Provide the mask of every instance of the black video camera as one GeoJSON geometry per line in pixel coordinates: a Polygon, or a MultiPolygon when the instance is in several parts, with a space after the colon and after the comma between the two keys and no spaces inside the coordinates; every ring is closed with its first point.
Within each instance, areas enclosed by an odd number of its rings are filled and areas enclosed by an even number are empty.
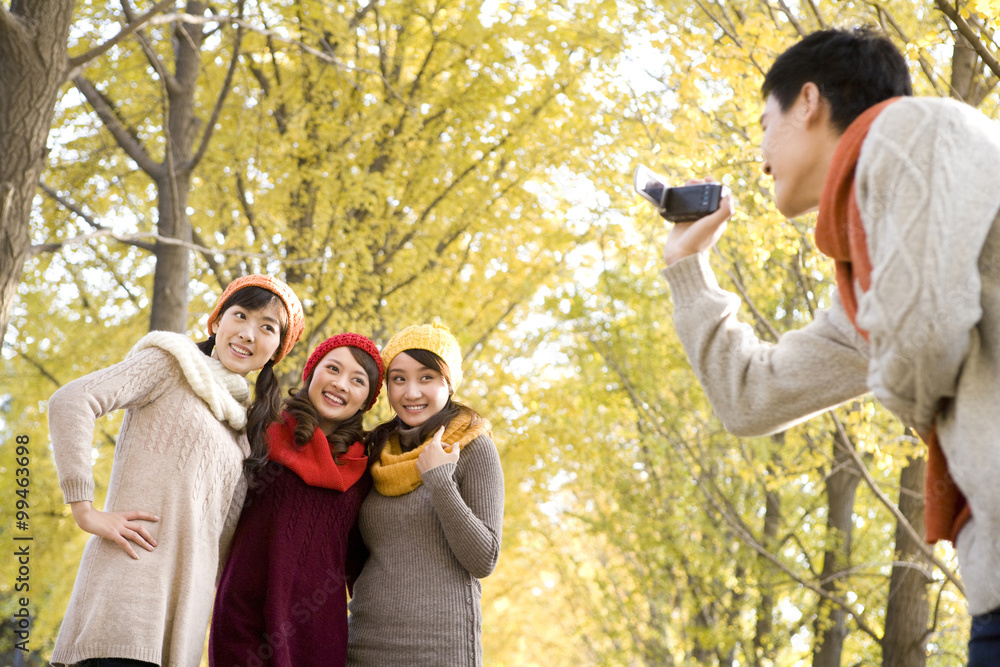
{"type": "Polygon", "coordinates": [[[671,222],[693,222],[718,210],[722,198],[728,194],[728,188],[719,183],[712,182],[675,187],[669,187],[664,179],[643,165],[639,165],[635,171],[634,188],[643,197],[652,203],[662,217],[671,222]]]}

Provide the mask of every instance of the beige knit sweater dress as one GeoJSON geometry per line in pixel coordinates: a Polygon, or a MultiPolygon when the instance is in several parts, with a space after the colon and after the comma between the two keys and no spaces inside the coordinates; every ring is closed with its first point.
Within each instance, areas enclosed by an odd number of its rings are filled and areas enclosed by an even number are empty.
{"type": "Polygon", "coordinates": [[[244,431],[249,390],[246,380],[202,353],[188,337],[157,331],[143,338],[125,361],[67,384],[53,395],[48,406],[51,441],[65,502],[94,499],[91,453],[96,419],[116,409],[127,410],[116,445],[104,511],[145,510],[161,518],[145,525],[158,544],[152,553],[136,546],[137,561],[112,541],[93,536],[86,544],[70,602],[52,656],[53,665],[66,665],[94,657],[130,658],[163,665],[193,667],[200,662],[210,616],[219,564],[228,547],[246,493],[242,464],[250,451],[244,431]]]}

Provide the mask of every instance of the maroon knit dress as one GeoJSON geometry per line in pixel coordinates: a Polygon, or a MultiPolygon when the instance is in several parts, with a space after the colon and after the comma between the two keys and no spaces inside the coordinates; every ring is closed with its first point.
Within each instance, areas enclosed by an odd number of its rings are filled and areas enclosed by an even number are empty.
{"type": "Polygon", "coordinates": [[[347,591],[357,577],[367,554],[356,523],[360,507],[372,484],[367,472],[344,492],[308,485],[293,471],[271,460],[259,477],[264,484],[250,491],[217,587],[210,636],[210,664],[214,667],[298,667],[347,665],[347,591]]]}

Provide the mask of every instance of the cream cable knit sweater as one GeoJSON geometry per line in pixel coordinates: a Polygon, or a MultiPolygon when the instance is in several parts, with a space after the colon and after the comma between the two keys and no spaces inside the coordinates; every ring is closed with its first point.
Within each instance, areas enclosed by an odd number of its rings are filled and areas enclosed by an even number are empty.
{"type": "Polygon", "coordinates": [[[66,502],[94,499],[91,454],[95,419],[116,409],[127,410],[116,445],[104,511],[146,510],[161,518],[146,527],[159,544],[151,553],[137,547],[138,560],[133,559],[115,543],[93,536],[88,541],[52,658],[53,665],[68,665],[92,657],[121,657],[180,667],[199,665],[212,606],[216,576],[242,508],[245,486],[242,465],[250,450],[244,432],[249,389],[246,380],[200,352],[193,342],[179,334],[155,332],[143,338],[125,361],[69,383],[52,395],[48,409],[53,452],[66,502]]]}
{"type": "Polygon", "coordinates": [[[693,367],[721,421],[736,435],[759,435],[785,429],[839,403],[870,390],[907,424],[925,430],[936,413],[939,438],[952,476],[969,501],[973,518],[960,532],[956,546],[971,615],[1000,608],[1000,415],[1000,180],[1000,126],[966,105],[946,99],[904,99],[888,107],[875,121],[863,145],[856,176],[856,192],[873,268],[871,289],[859,297],[858,324],[870,332],[870,345],[855,331],[835,294],[832,305],[802,329],[784,334],[775,345],[760,343],[749,326],[737,322],[738,296],[721,290],[709,266],[707,253],[686,258],[663,270],[674,298],[674,323],[693,367]]]}

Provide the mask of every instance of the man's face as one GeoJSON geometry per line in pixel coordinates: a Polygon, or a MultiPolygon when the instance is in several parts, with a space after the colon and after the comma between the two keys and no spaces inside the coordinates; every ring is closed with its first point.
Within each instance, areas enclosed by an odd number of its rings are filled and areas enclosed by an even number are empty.
{"type": "Polygon", "coordinates": [[[816,105],[826,104],[821,98],[811,99],[805,88],[789,109],[783,111],[774,95],[768,96],[761,119],[763,130],[762,152],[764,160],[763,171],[774,179],[774,196],[777,208],[785,217],[792,218],[807,213],[818,206],[830,156],[826,153],[827,143],[823,140],[829,138],[828,125],[824,120],[825,114],[817,111],[816,105]]]}

